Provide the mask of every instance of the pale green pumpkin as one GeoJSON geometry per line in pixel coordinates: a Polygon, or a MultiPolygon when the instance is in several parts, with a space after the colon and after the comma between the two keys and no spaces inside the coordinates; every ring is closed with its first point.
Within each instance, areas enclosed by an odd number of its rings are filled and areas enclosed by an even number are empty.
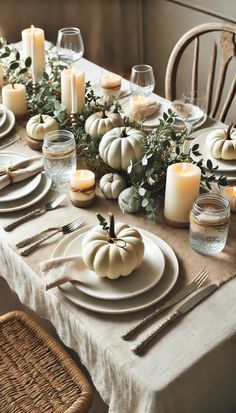
{"type": "Polygon", "coordinates": [[[141,198],[137,191],[137,189],[133,186],[125,189],[121,192],[118,198],[118,203],[120,208],[123,212],[134,213],[138,212],[140,210],[141,206],[141,198]]]}

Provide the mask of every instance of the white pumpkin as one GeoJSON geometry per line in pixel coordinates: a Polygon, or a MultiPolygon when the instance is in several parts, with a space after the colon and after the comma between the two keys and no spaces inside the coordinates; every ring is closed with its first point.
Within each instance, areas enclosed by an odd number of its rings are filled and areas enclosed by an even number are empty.
{"type": "Polygon", "coordinates": [[[40,141],[42,141],[47,133],[53,131],[58,130],[59,126],[56,120],[52,117],[48,115],[39,114],[34,116],[30,118],[28,122],[27,121],[26,129],[28,136],[35,140],[40,141]]]}
{"type": "Polygon", "coordinates": [[[129,127],[122,127],[120,128],[115,128],[108,132],[103,136],[99,145],[99,152],[100,156],[105,163],[111,167],[116,170],[127,170],[131,160],[133,164],[134,163],[140,160],[144,153],[143,140],[146,136],[143,132],[133,128],[129,127]]]}
{"type": "Polygon", "coordinates": [[[85,125],[85,132],[89,134],[91,138],[91,139],[98,140],[108,131],[109,131],[115,127],[119,127],[123,125],[124,123],[122,118],[120,114],[118,113],[111,113],[104,110],[104,111],[94,113],[86,120],[85,125]]]}
{"type": "Polygon", "coordinates": [[[108,173],[103,176],[100,180],[100,187],[101,191],[106,198],[109,199],[117,199],[119,195],[126,187],[126,182],[124,177],[119,174],[115,173],[108,173]]]}
{"type": "Polygon", "coordinates": [[[233,125],[231,125],[228,129],[227,131],[223,129],[217,129],[209,133],[206,140],[207,145],[210,150],[213,157],[217,159],[230,160],[236,160],[236,131],[232,132],[231,133],[231,129],[233,125]]]}
{"type": "Polygon", "coordinates": [[[141,234],[135,229],[124,223],[118,223],[114,226],[114,218],[111,214],[110,221],[110,228],[108,234],[100,225],[96,226],[85,235],[82,242],[82,257],[86,266],[95,272],[98,276],[102,278],[106,277],[112,279],[116,279],[121,276],[127,276],[131,274],[133,270],[140,266],[142,262],[144,253],[144,245],[141,234]]]}
{"type": "Polygon", "coordinates": [[[118,198],[118,204],[120,208],[123,212],[134,213],[138,212],[139,211],[141,207],[142,199],[137,190],[134,186],[125,189],[121,192],[118,198]]]}

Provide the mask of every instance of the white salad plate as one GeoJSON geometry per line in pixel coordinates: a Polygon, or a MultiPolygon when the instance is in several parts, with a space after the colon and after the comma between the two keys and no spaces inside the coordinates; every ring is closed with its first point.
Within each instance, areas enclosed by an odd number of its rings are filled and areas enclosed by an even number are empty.
{"type": "MultiPolygon", "coordinates": [[[[112,280],[107,278],[101,278],[93,271],[84,266],[83,274],[85,275],[86,283],[73,283],[75,287],[84,293],[100,299],[113,300],[119,300],[129,298],[145,292],[154,287],[160,280],[165,268],[165,261],[163,253],[157,244],[149,237],[143,234],[143,240],[145,247],[144,257],[141,265],[138,269],[134,270],[132,274],[126,277],[120,277],[116,280],[112,280]]],[[[82,242],[85,232],[84,232],[70,242],[65,249],[64,256],[68,257],[69,256],[81,254],[82,242]]]]}
{"type": "Polygon", "coordinates": [[[6,120],[7,116],[7,114],[5,106],[4,107],[1,103],[0,106],[0,127],[2,127],[6,120]]]}
{"type": "Polygon", "coordinates": [[[0,127],[0,139],[6,136],[13,128],[15,124],[15,116],[13,112],[8,109],[6,109],[6,119],[4,123],[0,127]]]}
{"type": "MultiPolygon", "coordinates": [[[[171,290],[174,286],[178,278],[179,268],[178,261],[174,252],[170,246],[165,241],[143,229],[138,229],[142,235],[153,240],[161,250],[165,259],[165,267],[163,275],[158,283],[151,289],[134,297],[121,300],[106,300],[93,297],[83,293],[72,283],[67,283],[59,287],[61,291],[68,300],[77,305],[95,312],[107,314],[123,314],[138,311],[149,307],[164,298],[171,290]]],[[[80,235],[86,233],[92,226],[84,227],[74,232],[61,240],[57,245],[51,257],[59,257],[64,256],[66,249],[70,243],[80,235]]],[[[80,251],[77,252],[80,256],[80,251]]]]}
{"type": "Polygon", "coordinates": [[[46,195],[50,188],[53,181],[49,178],[43,173],[42,172],[40,182],[36,189],[28,195],[22,198],[18,199],[14,201],[4,202],[0,202],[0,213],[8,213],[17,211],[28,208],[29,207],[35,204],[39,201],[46,195]]]}
{"type": "Polygon", "coordinates": [[[215,159],[212,155],[209,148],[207,147],[206,140],[209,133],[217,129],[219,129],[219,127],[215,128],[210,127],[212,128],[206,128],[195,132],[192,136],[194,139],[190,141],[190,143],[189,147],[194,147],[192,146],[196,144],[200,145],[198,150],[202,155],[198,157],[192,156],[194,160],[199,161],[201,158],[203,161],[203,166],[206,166],[207,160],[209,159],[212,161],[213,167],[219,166],[217,171],[221,171],[223,175],[225,173],[231,174],[236,172],[236,161],[234,160],[230,161],[219,159],[215,159]]]}
{"type": "MultiPolygon", "coordinates": [[[[17,200],[26,196],[33,192],[39,184],[41,180],[41,172],[37,175],[29,178],[20,182],[15,183],[4,188],[0,192],[0,202],[8,202],[17,200]]],[[[28,157],[24,155],[11,152],[2,152],[0,155],[0,166],[7,166],[11,164],[14,165],[14,164],[23,160],[28,157]]]]}

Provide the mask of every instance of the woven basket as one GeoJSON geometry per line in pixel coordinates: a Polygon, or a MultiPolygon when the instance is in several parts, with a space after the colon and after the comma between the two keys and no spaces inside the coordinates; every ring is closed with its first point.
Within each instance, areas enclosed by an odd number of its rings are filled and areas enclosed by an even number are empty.
{"type": "Polygon", "coordinates": [[[33,320],[26,313],[15,311],[0,317],[0,412],[9,413],[86,413],[91,405],[92,399],[92,390],[88,381],[76,365],[60,345],[52,338],[33,320]]]}

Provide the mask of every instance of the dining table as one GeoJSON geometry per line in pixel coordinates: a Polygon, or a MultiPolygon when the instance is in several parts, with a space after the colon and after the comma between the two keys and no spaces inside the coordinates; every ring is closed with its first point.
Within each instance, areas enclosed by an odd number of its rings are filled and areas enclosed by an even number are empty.
{"type": "MultiPolygon", "coordinates": [[[[61,206],[31,219],[8,233],[3,228],[6,224],[37,208],[42,207],[58,195],[57,191],[50,189],[34,204],[26,205],[24,209],[13,209],[9,211],[0,211],[0,273],[25,306],[35,311],[40,317],[51,321],[63,343],[74,350],[79,356],[82,364],[86,367],[97,390],[107,405],[110,413],[235,413],[236,406],[236,277],[224,284],[205,300],[158,335],[139,356],[130,350],[142,335],[146,334],[165,320],[172,310],[168,310],[162,315],[147,325],[140,334],[133,337],[127,342],[121,338],[121,333],[152,312],[160,304],[192,280],[203,269],[207,271],[209,276],[205,285],[213,283],[236,273],[236,214],[232,213],[227,245],[222,252],[215,256],[200,255],[191,248],[189,238],[189,228],[179,228],[168,225],[164,219],[162,206],[158,212],[156,221],[148,220],[142,211],[135,214],[123,213],[115,200],[106,200],[97,185],[95,203],[87,208],[78,208],[71,204],[68,192],[61,206]],[[56,287],[46,291],[43,277],[40,271],[40,263],[54,256],[60,256],[66,236],[60,233],[42,244],[28,256],[22,257],[15,245],[19,241],[47,228],[60,226],[78,217],[83,217],[84,221],[81,229],[97,224],[97,213],[106,216],[110,213],[114,215],[117,222],[124,222],[158,238],[167,256],[171,255],[169,266],[165,271],[174,273],[160,302],[153,297],[146,306],[138,297],[126,298],[125,303],[120,300],[114,304],[109,300],[98,308],[93,300],[80,303],[70,299],[63,288],[56,287]]],[[[22,120],[16,122],[14,129],[4,138],[4,142],[17,135],[19,139],[7,148],[0,151],[21,154],[29,157],[41,154],[27,146],[25,125],[26,121],[22,120]]],[[[81,59],[79,64],[92,84],[96,84],[101,74],[101,68],[85,59],[81,59]]],[[[202,128],[220,125],[214,119],[207,119],[202,128]]],[[[124,96],[129,83],[124,80],[124,96]]],[[[129,100],[127,95],[122,101],[129,100]]],[[[163,98],[152,95],[163,101],[163,98]]]]}

